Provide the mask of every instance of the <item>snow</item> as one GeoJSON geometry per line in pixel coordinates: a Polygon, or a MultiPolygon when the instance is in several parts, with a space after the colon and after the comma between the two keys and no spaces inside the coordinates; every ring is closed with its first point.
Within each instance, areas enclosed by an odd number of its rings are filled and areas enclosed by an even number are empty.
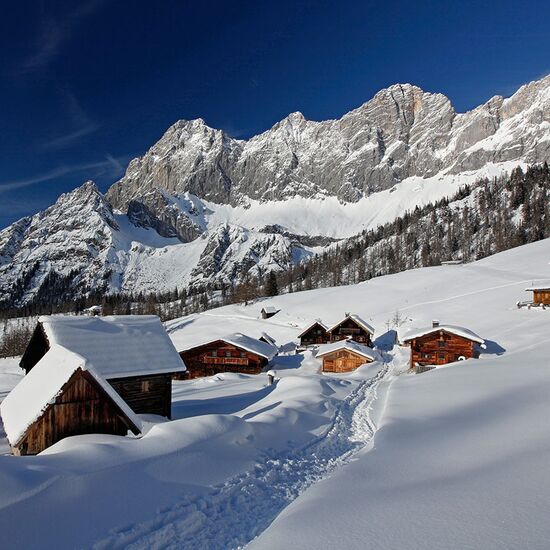
{"type": "Polygon", "coordinates": [[[548,352],[550,325],[549,310],[517,309],[516,300],[533,280],[548,280],[550,272],[550,244],[547,240],[514,249],[472,264],[430,267],[374,279],[358,285],[296,293],[269,299],[281,312],[268,320],[258,316],[264,302],[231,305],[167,323],[173,342],[200,342],[206,333],[216,339],[230,331],[256,336],[268,331],[285,350],[311,319],[339,320],[343,311],[355,311],[379,330],[374,346],[382,359],[345,374],[320,374],[320,360],[310,352],[295,355],[282,351],[270,368],[280,380],[270,387],[265,375],[220,374],[209,378],[173,382],[174,421],[143,419],[143,438],[98,435],[67,438],[38,456],[21,459],[0,455],[0,527],[4,544],[28,548],[52,547],[141,548],[281,548],[407,548],[428,550],[446,548],[546,548],[550,533],[546,515],[550,483],[547,465],[550,440],[546,419],[550,416],[548,352]],[[408,368],[409,349],[393,345],[396,330],[428,325],[435,318],[450,319],[459,326],[474,327],[487,343],[479,358],[462,361],[421,375],[399,374],[408,368]]]}
{"type": "Polygon", "coordinates": [[[349,314],[344,319],[333,326],[327,332],[331,332],[337,328],[343,323],[349,319],[353,320],[370,334],[374,334],[374,328],[360,317],[355,314],[349,314]]]}
{"type": "Polygon", "coordinates": [[[267,314],[274,314],[278,312],[277,308],[276,308],[273,306],[265,306],[262,308],[262,312],[264,312],[267,314]]]}
{"type": "Polygon", "coordinates": [[[277,347],[268,343],[264,342],[241,333],[236,333],[227,335],[222,338],[211,339],[205,342],[201,342],[186,348],[179,349],[178,352],[186,351],[195,347],[209,344],[220,339],[237,347],[264,357],[269,361],[273,359],[277,354],[277,347]]]}
{"type": "Polygon", "coordinates": [[[158,317],[147,315],[140,316],[124,315],[99,317],[59,315],[38,317],[43,327],[50,345],[60,345],[84,357],[95,370],[107,379],[186,371],[185,366],[176,351],[158,317]]]}
{"type": "Polygon", "coordinates": [[[141,424],[140,420],[124,401],[103,377],[88,364],[85,358],[59,345],[54,344],[47,353],[35,366],[15,387],[3,401],[0,405],[0,412],[7,437],[11,445],[16,445],[24,435],[26,431],[58,397],[64,385],[78,369],[89,372],[117,405],[124,415],[130,419],[139,431],[141,424]]]}
{"type": "Polygon", "coordinates": [[[438,324],[440,325],[421,328],[414,328],[410,329],[404,334],[400,338],[404,343],[416,338],[435,332],[443,331],[460,336],[477,343],[481,345],[485,345],[485,341],[476,334],[470,329],[458,326],[445,324],[438,324]]]}
{"type": "Polygon", "coordinates": [[[358,354],[373,361],[379,359],[378,354],[373,349],[369,347],[350,340],[344,340],[336,342],[328,344],[320,345],[317,352],[316,356],[320,357],[338,350],[344,349],[358,354]]]}

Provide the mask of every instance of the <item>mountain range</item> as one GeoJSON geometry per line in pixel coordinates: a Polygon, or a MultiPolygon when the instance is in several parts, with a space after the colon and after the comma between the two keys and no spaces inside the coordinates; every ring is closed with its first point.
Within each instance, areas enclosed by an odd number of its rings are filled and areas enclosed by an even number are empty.
{"type": "Polygon", "coordinates": [[[211,128],[201,119],[176,122],[144,155],[131,161],[123,177],[102,194],[92,181],[60,197],[54,205],[37,214],[19,220],[0,232],[0,304],[20,306],[40,299],[57,278],[66,282],[73,298],[93,290],[149,292],[204,285],[214,288],[241,281],[244,277],[285,270],[339,241],[391,220],[418,205],[423,205],[455,192],[459,186],[483,177],[499,175],[516,167],[540,163],[550,159],[550,76],[520,87],[509,99],[497,96],[467,113],[457,113],[446,95],[427,92],[407,83],[385,88],[360,107],[333,121],[309,121],[300,113],[292,113],[265,132],[248,140],[235,140],[223,131],[211,128]]]}

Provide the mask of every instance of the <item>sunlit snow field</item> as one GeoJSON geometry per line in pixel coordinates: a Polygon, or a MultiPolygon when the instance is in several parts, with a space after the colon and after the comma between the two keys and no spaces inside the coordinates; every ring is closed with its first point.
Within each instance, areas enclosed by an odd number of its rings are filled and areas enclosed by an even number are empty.
{"type": "MultiPolygon", "coordinates": [[[[231,548],[249,544],[254,548],[547,548],[550,532],[546,519],[550,482],[547,466],[550,448],[550,363],[550,310],[517,310],[516,301],[529,298],[524,287],[550,280],[550,241],[541,241],[471,264],[420,269],[376,279],[358,285],[290,294],[248,305],[234,305],[172,321],[166,326],[177,349],[236,330],[257,337],[265,330],[290,354],[279,356],[272,367],[280,379],[274,386],[267,386],[267,377],[230,374],[173,383],[173,422],[148,417],[145,435],[139,439],[100,435],[66,438],[37,457],[0,456],[0,526],[3,544],[22,547],[175,548],[231,548]],[[374,326],[384,360],[342,376],[319,374],[319,362],[311,353],[291,355],[291,344],[307,324],[317,317],[332,325],[347,312],[357,313],[374,326]],[[487,349],[479,360],[469,360],[420,375],[400,374],[408,364],[408,350],[391,346],[387,330],[396,314],[404,322],[398,330],[430,324],[432,319],[468,327],[487,340],[487,349]],[[262,306],[274,305],[281,311],[269,320],[259,318],[262,306]]],[[[16,360],[0,361],[0,396],[4,396],[18,379],[16,360]]],[[[9,452],[4,438],[0,451],[9,452]]]]}

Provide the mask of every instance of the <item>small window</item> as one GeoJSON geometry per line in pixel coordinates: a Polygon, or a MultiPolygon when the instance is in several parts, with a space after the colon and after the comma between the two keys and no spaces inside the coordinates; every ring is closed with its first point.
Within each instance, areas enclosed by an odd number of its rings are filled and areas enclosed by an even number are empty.
{"type": "Polygon", "coordinates": [[[231,357],[231,355],[232,355],[230,351],[227,351],[225,354],[226,357],[231,357]]]}
{"type": "Polygon", "coordinates": [[[240,355],[241,358],[245,358],[246,356],[246,352],[241,352],[240,355]]]}
{"type": "Polygon", "coordinates": [[[147,380],[145,380],[141,382],[141,392],[148,392],[149,390],[149,381],[147,380]]]}
{"type": "Polygon", "coordinates": [[[447,344],[446,341],[442,340],[441,339],[438,343],[439,348],[443,348],[446,347],[447,344]]]}
{"type": "Polygon", "coordinates": [[[441,360],[445,360],[446,358],[446,354],[444,353],[439,353],[439,359],[441,360]]]}
{"type": "Polygon", "coordinates": [[[217,357],[217,352],[215,349],[213,352],[212,350],[211,356],[213,357],[217,357]]]}

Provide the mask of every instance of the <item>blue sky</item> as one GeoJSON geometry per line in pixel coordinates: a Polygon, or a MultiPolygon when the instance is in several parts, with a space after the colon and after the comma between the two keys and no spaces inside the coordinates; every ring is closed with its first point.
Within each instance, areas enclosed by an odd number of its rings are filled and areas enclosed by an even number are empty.
{"type": "Polygon", "coordinates": [[[103,190],[120,177],[129,159],[145,152],[175,120],[202,117],[213,127],[222,128],[235,137],[247,137],[266,129],[292,111],[301,110],[307,118],[318,120],[337,117],[370,99],[379,89],[397,82],[412,82],[426,90],[446,93],[459,111],[470,109],[496,94],[509,95],[521,84],[550,73],[550,3],[546,1],[349,1],[197,2],[161,0],[128,2],[103,0],[55,1],[26,1],[3,3],[0,33],[0,227],[52,204],[59,194],[93,178],[103,190]]]}

